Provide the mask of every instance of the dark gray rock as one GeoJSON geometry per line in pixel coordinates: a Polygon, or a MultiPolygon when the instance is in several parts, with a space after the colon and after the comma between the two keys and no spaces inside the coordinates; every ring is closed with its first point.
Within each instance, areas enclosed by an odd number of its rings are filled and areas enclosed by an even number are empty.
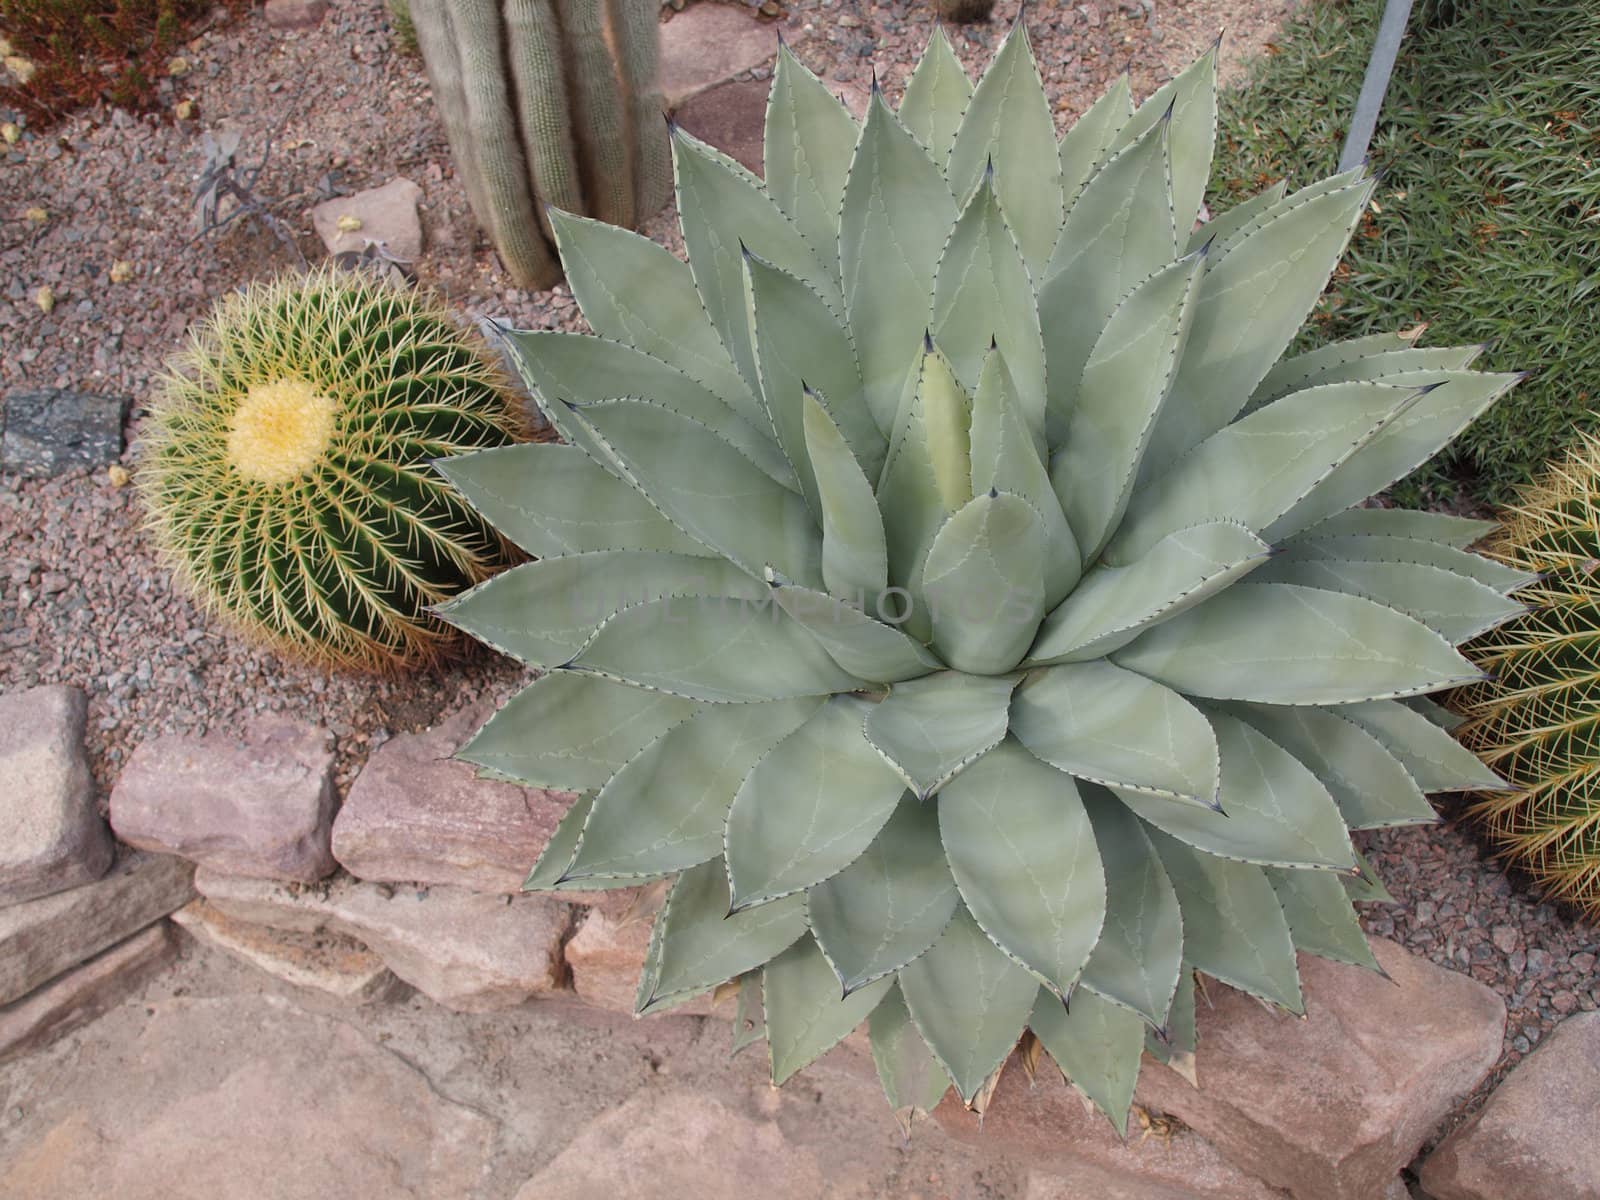
{"type": "Polygon", "coordinates": [[[34,477],[49,477],[75,469],[95,470],[119,459],[123,449],[123,425],[130,403],[129,398],[97,395],[69,390],[46,389],[9,394],[0,413],[0,468],[34,477]]]}

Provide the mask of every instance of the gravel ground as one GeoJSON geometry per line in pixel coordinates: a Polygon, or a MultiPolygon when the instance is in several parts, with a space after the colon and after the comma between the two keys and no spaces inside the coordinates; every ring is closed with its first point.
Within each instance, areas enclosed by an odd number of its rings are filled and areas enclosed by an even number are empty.
{"type": "MultiPolygon", "coordinates": [[[[163,83],[169,105],[191,101],[195,117],[182,121],[96,109],[0,153],[0,391],[39,386],[76,387],[135,398],[133,429],[163,359],[214,298],[254,277],[295,266],[295,256],[278,238],[242,220],[195,240],[190,215],[202,128],[236,127],[246,164],[273,145],[254,190],[292,229],[307,258],[321,252],[303,211],[321,198],[407,176],[421,185],[428,250],[418,274],[468,313],[501,315],[524,327],[574,327],[577,313],[565,288],[536,295],[511,288],[472,225],[419,65],[391,47],[382,0],[344,0],[317,31],[274,35],[257,15],[230,21],[222,11],[188,46],[189,73],[163,83]],[[32,296],[44,284],[57,295],[53,312],[40,312],[32,296]],[[110,268],[120,260],[133,266],[127,282],[111,283],[110,268]],[[49,214],[41,226],[24,215],[36,206],[49,214]]],[[[0,476],[0,690],[66,680],[89,691],[91,756],[103,792],[134,745],[156,733],[236,727],[256,711],[283,710],[322,720],[337,736],[341,787],[375,745],[394,733],[429,726],[442,711],[516,686],[519,671],[481,651],[429,672],[393,680],[329,674],[288,663],[235,638],[174,591],[143,538],[132,490],[82,475],[43,482],[0,476]]],[[[1368,838],[1376,865],[1400,903],[1368,914],[1368,928],[1482,980],[1505,996],[1512,1013],[1501,1071],[1518,1061],[1563,1014],[1600,1004],[1595,965],[1600,934],[1515,889],[1460,828],[1438,828],[1368,838]]],[[[1225,30],[1224,77],[1236,78],[1250,55],[1263,52],[1294,0],[1173,0],[1062,4],[1045,1],[1029,8],[1028,24],[1063,126],[1124,69],[1145,95],[1225,30]]],[[[922,1],[800,0],[782,21],[787,39],[825,79],[864,81],[873,68],[894,100],[932,26],[931,6],[922,1]]],[[[1018,6],[1003,0],[995,24],[954,30],[956,48],[971,65],[984,61],[1018,6]]],[[[672,245],[670,214],[662,214],[649,231],[672,245]]]]}

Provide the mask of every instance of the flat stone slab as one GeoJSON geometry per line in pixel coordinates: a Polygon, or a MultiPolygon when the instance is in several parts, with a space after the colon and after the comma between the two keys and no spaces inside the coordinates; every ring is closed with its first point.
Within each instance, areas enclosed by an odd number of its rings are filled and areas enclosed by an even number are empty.
{"type": "Polygon", "coordinates": [[[517,1193],[516,1200],[659,1200],[663,1197],[693,1197],[697,1200],[810,1200],[830,1194],[816,1160],[786,1141],[776,1121],[739,1114],[709,1095],[677,1090],[663,1094],[641,1092],[593,1122],[517,1193]]]}
{"type": "Polygon", "coordinates": [[[196,887],[215,908],[235,920],[309,934],[326,930],[352,937],[374,951],[397,976],[437,1002],[456,1011],[483,1012],[512,1007],[562,986],[561,944],[572,919],[567,905],[539,896],[511,898],[440,886],[422,891],[361,882],[341,877],[319,887],[289,888],[271,881],[224,875],[204,867],[197,874],[196,887]]]}
{"type": "Polygon", "coordinates": [[[1600,1027],[1600,1011],[1569,1016],[1501,1082],[1482,1109],[1441,1143],[1425,1161],[1419,1178],[1427,1194],[1435,1200],[1506,1200],[1517,1196],[1600,1200],[1600,1027]]]}
{"type": "Polygon", "coordinates": [[[127,939],[13,1003],[0,1008],[0,1064],[35,1050],[98,1017],[119,1004],[174,959],[177,950],[169,927],[162,921],[127,939]]]}
{"type": "Polygon", "coordinates": [[[422,256],[423,234],[417,207],[423,193],[419,185],[402,177],[378,187],[325,201],[308,210],[313,226],[331,255],[351,253],[360,255],[369,245],[380,244],[389,257],[412,264],[422,256]]]}
{"type": "Polygon", "coordinates": [[[53,1073],[50,1094],[31,1097],[22,1124],[7,1131],[5,1161],[0,1161],[0,1196],[10,1200],[73,1200],[112,1193],[120,1200],[326,1200],[330,1197],[432,1199],[476,1196],[497,1132],[493,1121],[440,1095],[416,1069],[340,1020],[303,1012],[281,997],[261,995],[218,999],[174,998],[152,1006],[127,1005],[103,1019],[118,1037],[97,1039],[53,1073]]]}
{"type": "Polygon", "coordinates": [[[1372,939],[1374,953],[1390,979],[1365,969],[1302,955],[1300,965],[1307,1010],[1306,1019],[1271,1012],[1246,994],[1213,984],[1210,1005],[1201,1004],[1196,1089],[1172,1070],[1150,1063],[1142,1074],[1136,1096],[1145,1106],[1177,1117],[1212,1142],[1232,1162],[1302,1200],[1367,1200],[1382,1193],[1451,1109],[1485,1077],[1499,1057],[1506,1013],[1500,997],[1482,984],[1413,955],[1388,940],[1372,939]]]}
{"type": "Polygon", "coordinates": [[[1281,1194],[1228,1161],[1206,1140],[1189,1129],[1143,1137],[1137,1122],[1130,1121],[1130,1137],[1124,1142],[1102,1114],[1090,1110],[1046,1059],[1031,1085],[1016,1059],[1008,1062],[982,1119],[965,1109],[951,1091],[933,1114],[946,1132],[994,1157],[1038,1167],[1027,1200],[1277,1200],[1281,1194]]]}
{"type": "Polygon", "coordinates": [[[182,907],[193,896],[192,864],[168,856],[131,854],[98,882],[0,909],[0,1004],[7,1004],[182,907]]]}
{"type": "Polygon", "coordinates": [[[91,776],[83,744],[87,700],[78,688],[50,684],[0,696],[0,905],[30,900],[100,879],[113,862],[114,848],[110,833],[95,807],[91,776]]]}
{"type": "Polygon", "coordinates": [[[443,884],[485,892],[516,894],[575,796],[476,777],[474,767],[451,757],[479,726],[488,712],[473,709],[461,712],[426,733],[397,735],[378,748],[357,776],[332,826],[333,856],[354,876],[368,881],[443,884]]]}
{"type": "Polygon", "coordinates": [[[763,152],[765,112],[771,82],[758,80],[742,80],[718,84],[691,97],[677,111],[676,120],[682,128],[699,139],[729,155],[758,176],[765,174],[763,152]]]}
{"type": "Polygon", "coordinates": [[[661,26],[659,85],[668,111],[675,110],[692,97],[774,59],[777,49],[777,34],[773,24],[758,22],[750,12],[719,3],[699,3],[677,14],[661,26]]]}
{"type": "Polygon", "coordinates": [[[138,746],[111,792],[110,821],[120,839],[137,847],[181,856],[223,872],[312,883],[337,869],[330,847],[330,829],[336,802],[332,775],[334,759],[326,732],[316,726],[272,715],[253,722],[241,734],[214,732],[201,737],[166,734],[138,746]]]}
{"type": "Polygon", "coordinates": [[[50,477],[75,469],[96,470],[118,460],[123,451],[123,426],[131,401],[126,397],[102,396],[73,390],[47,389],[10,393],[0,408],[0,469],[34,477],[50,477]]]}
{"type": "Polygon", "coordinates": [[[231,919],[200,898],[172,914],[173,921],[202,943],[218,949],[294,987],[308,989],[346,1003],[361,1004],[388,999],[404,988],[379,956],[354,939],[334,932],[295,933],[231,919]]]}

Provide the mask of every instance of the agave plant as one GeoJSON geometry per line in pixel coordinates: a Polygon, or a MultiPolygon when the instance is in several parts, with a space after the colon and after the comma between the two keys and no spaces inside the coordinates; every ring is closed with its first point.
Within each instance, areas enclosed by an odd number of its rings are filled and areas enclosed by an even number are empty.
{"type": "Polygon", "coordinates": [[[1349,897],[1375,894],[1349,831],[1434,820],[1426,790],[1495,784],[1417,697],[1480,675],[1454,646],[1518,609],[1503,594],[1521,575],[1465,551],[1485,527],[1454,517],[1356,506],[1434,453],[1517,378],[1467,371],[1473,349],[1421,349],[1405,336],[1363,338],[1278,362],[1319,294],[1374,188],[1359,169],[1287,195],[1279,187],[1194,229],[1213,149],[1215,49],[1135,109],[1121,81],[1059,141],[1024,29],[1017,27],[975,86],[937,33],[894,112],[877,91],[861,126],[790,53],[781,51],[767,114],[765,182],[678,129],[674,165],[687,265],[644,238],[570,216],[553,218],[569,280],[595,335],[507,334],[564,443],[490,451],[446,463],[446,475],[508,536],[538,558],[450,604],[447,618],[546,672],[492,717],[461,754],[491,773],[582,793],[527,882],[530,888],[601,888],[674,875],[643,969],[637,1007],[654,1013],[737,978],[744,1012],[761,999],[774,1081],[783,1081],[866,1020],[885,1093],[902,1114],[928,1110],[950,1083],[973,1105],[1027,1029],[1121,1130],[1143,1049],[1184,1066],[1193,1049],[1195,971],[1300,1012],[1296,950],[1374,966],[1349,897]]]}

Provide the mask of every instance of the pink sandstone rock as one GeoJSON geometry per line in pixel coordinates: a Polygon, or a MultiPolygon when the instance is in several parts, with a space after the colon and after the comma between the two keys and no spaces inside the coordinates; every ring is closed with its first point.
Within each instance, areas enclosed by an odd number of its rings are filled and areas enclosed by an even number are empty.
{"type": "Polygon", "coordinates": [[[1567,1017],[1532,1055],[1512,1070],[1476,1115],[1446,1138],[1424,1163],[1419,1180],[1433,1200],[1506,1200],[1519,1196],[1569,1200],[1600,1200],[1600,1040],[1600,1011],[1567,1017]]]}
{"type": "Polygon", "coordinates": [[[742,80],[718,84],[688,99],[676,113],[676,122],[690,134],[729,155],[758,176],[764,173],[763,147],[765,112],[770,85],[768,81],[742,80]]]}
{"type": "Polygon", "coordinates": [[[342,876],[321,887],[293,889],[269,881],[224,875],[204,868],[197,874],[196,887],[215,908],[235,920],[306,933],[328,930],[354,938],[379,955],[394,974],[440,1004],[457,1011],[480,1012],[509,1008],[559,988],[564,980],[560,947],[572,920],[568,906],[541,896],[510,898],[441,886],[422,890],[361,883],[342,876]]]}
{"type": "Polygon", "coordinates": [[[408,991],[385,965],[380,957],[352,938],[325,930],[311,933],[285,931],[227,917],[203,899],[196,899],[172,915],[172,920],[196,940],[217,949],[293,987],[310,990],[346,1004],[358,1005],[385,1000],[408,991]]]}
{"type": "Polygon", "coordinates": [[[367,881],[443,883],[482,892],[515,894],[574,798],[570,793],[548,791],[477,777],[472,765],[450,758],[481,723],[484,713],[469,709],[423,734],[399,734],[378,748],[358,775],[332,827],[333,856],[352,874],[367,881]]]}
{"type": "MultiPolygon", "coordinates": [[[[283,998],[265,994],[214,998],[171,998],[145,1006],[126,1005],[105,1017],[119,1036],[114,1052],[91,1064],[74,1063],[62,1075],[93,1073],[93,1087],[78,1086],[29,1119],[31,1136],[21,1139],[9,1128],[0,1194],[6,1200],[64,1200],[113,1195],[119,1200],[454,1200],[486,1195],[486,1168],[501,1135],[493,1118],[449,1098],[412,1065],[346,1021],[305,1012],[283,998]]],[[[42,1107],[42,1097],[27,1097],[30,1110],[42,1107]]]]}
{"type": "Polygon", "coordinates": [[[329,0],[266,0],[264,14],[268,27],[285,31],[311,29],[319,25],[330,9],[329,0]]]}
{"type": "Polygon", "coordinates": [[[180,856],[227,873],[314,883],[336,869],[329,843],[335,799],[332,776],[333,756],[323,729],[273,715],[256,720],[240,733],[214,732],[202,737],[170,735],[147,740],[137,748],[111,793],[111,823],[120,839],[137,847],[180,856]]]}
{"type": "Polygon", "coordinates": [[[1174,1072],[1151,1063],[1142,1073],[1136,1097],[1145,1106],[1175,1116],[1212,1142],[1228,1159],[1300,1200],[1368,1200],[1382,1193],[1442,1119],[1492,1069],[1500,1051],[1506,1010],[1497,995],[1480,983],[1412,955],[1390,941],[1372,939],[1375,954],[1392,981],[1364,969],[1307,956],[1299,960],[1308,1010],[1305,1019],[1272,1012],[1244,993],[1212,984],[1211,1005],[1201,1004],[1196,1089],[1174,1072]]]}
{"type": "MultiPolygon", "coordinates": [[[[638,980],[650,937],[651,927],[665,892],[660,886],[642,891],[630,888],[592,906],[580,916],[576,930],[565,946],[565,958],[574,991],[580,1000],[595,1007],[629,1015],[634,1014],[638,980]]],[[[713,1000],[709,994],[667,1011],[677,1014],[710,1015],[713,1000]]],[[[721,1006],[723,1015],[732,1017],[733,1007],[730,1002],[721,1006]]]]}
{"type": "Polygon", "coordinates": [[[114,848],[107,826],[96,810],[90,773],[83,747],[86,699],[77,688],[50,684],[0,696],[0,906],[33,899],[100,879],[113,862],[114,848]]]}
{"type": "Polygon", "coordinates": [[[1006,1067],[981,1122],[950,1091],[933,1115],[948,1133],[990,1155],[1037,1167],[1041,1177],[1029,1194],[1029,1200],[1078,1200],[1081,1196],[1102,1200],[1272,1200],[1277,1193],[1224,1159],[1206,1140],[1187,1130],[1142,1137],[1139,1125],[1130,1120],[1130,1135],[1125,1143],[1101,1113],[1091,1111],[1045,1059],[1032,1086],[1015,1058],[1006,1067]]]}
{"type": "Polygon", "coordinates": [[[165,921],[152,925],[0,1010],[0,1063],[38,1049],[98,1017],[127,998],[175,957],[175,942],[165,921]]]}
{"type": "MultiPolygon", "coordinates": [[[[676,121],[684,130],[732,157],[758,176],[764,175],[764,137],[766,109],[771,85],[769,80],[736,80],[715,85],[685,101],[675,114],[676,121]]],[[[871,94],[866,89],[851,82],[829,84],[856,121],[864,120],[871,94]]]]}
{"type": "Polygon", "coordinates": [[[414,263],[422,256],[423,234],[417,207],[424,192],[410,179],[397,178],[381,186],[323,202],[308,210],[313,226],[331,256],[343,253],[361,254],[370,244],[380,243],[390,257],[406,263],[414,263]]]}
{"type": "Polygon", "coordinates": [[[812,1200],[829,1194],[816,1159],[786,1140],[776,1121],[739,1114],[714,1098],[697,1092],[675,1091],[664,1095],[642,1091],[589,1125],[517,1193],[516,1200],[654,1200],[661,1197],[694,1197],[698,1200],[812,1200]]]}

